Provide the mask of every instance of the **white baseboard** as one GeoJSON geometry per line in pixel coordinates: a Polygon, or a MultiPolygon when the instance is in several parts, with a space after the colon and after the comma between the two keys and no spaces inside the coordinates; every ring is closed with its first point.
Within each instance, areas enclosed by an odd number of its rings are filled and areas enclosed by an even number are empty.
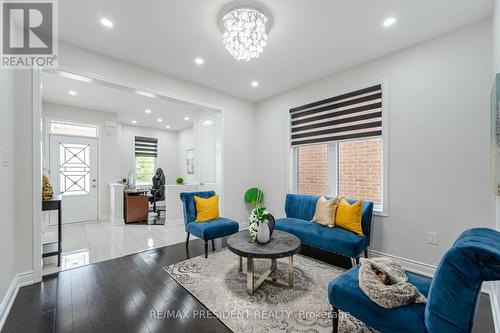
{"type": "Polygon", "coordinates": [[[7,318],[13,303],[17,295],[19,288],[28,285],[32,284],[34,282],[33,278],[34,276],[32,271],[30,272],[20,273],[15,276],[10,285],[0,304],[0,330],[2,330],[7,318]]]}

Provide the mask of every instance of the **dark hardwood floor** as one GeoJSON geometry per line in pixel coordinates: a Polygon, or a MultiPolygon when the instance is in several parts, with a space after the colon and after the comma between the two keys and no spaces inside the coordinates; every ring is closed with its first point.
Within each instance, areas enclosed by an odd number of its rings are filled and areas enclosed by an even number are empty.
{"type": "MultiPolygon", "coordinates": [[[[188,252],[183,243],[143,252],[82,267],[44,277],[42,282],[20,289],[13,305],[2,332],[28,333],[33,332],[145,332],[231,332],[224,324],[215,318],[195,318],[156,319],[151,316],[152,311],[176,311],[180,314],[206,310],[199,302],[163,270],[163,267],[204,253],[203,243],[198,240],[191,240],[188,252]]],[[[488,296],[482,294],[474,331],[484,333],[493,332],[493,321],[488,296]]],[[[340,266],[349,267],[349,259],[323,253],[310,248],[304,248],[301,253],[340,266]]],[[[225,240],[217,240],[216,247],[226,246],[225,240]]]]}

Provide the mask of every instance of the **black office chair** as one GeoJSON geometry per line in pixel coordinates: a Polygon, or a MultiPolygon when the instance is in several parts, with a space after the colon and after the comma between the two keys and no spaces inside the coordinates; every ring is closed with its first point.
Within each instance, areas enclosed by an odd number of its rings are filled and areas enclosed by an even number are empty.
{"type": "Polygon", "coordinates": [[[156,206],[157,201],[161,201],[165,200],[165,186],[166,182],[165,180],[165,176],[162,169],[159,167],[156,171],[155,175],[152,179],[153,185],[151,189],[151,195],[148,200],[153,203],[153,208],[152,212],[156,213],[159,217],[161,211],[165,211],[165,209],[161,209],[156,206]]]}

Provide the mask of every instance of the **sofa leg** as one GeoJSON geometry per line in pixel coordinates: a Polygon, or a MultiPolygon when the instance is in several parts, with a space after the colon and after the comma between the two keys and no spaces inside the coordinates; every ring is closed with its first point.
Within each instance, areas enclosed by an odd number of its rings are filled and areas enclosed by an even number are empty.
{"type": "Polygon", "coordinates": [[[355,267],[357,264],[357,259],[353,257],[350,257],[352,267],[355,267]]]}
{"type": "Polygon", "coordinates": [[[215,251],[215,244],[214,239],[211,240],[212,246],[212,251],[215,251]]]}
{"type": "Polygon", "coordinates": [[[190,235],[191,234],[187,233],[186,241],[186,245],[185,243],[186,247],[188,247],[188,246],[190,235]]]}
{"type": "Polygon", "coordinates": [[[332,311],[332,332],[334,333],[338,333],[339,317],[339,311],[337,308],[333,308],[332,311]]]}
{"type": "Polygon", "coordinates": [[[205,240],[204,249],[205,247],[205,258],[208,258],[208,240],[205,240]]]}
{"type": "Polygon", "coordinates": [[[364,252],[364,257],[367,258],[368,258],[368,249],[365,249],[364,252]]]}

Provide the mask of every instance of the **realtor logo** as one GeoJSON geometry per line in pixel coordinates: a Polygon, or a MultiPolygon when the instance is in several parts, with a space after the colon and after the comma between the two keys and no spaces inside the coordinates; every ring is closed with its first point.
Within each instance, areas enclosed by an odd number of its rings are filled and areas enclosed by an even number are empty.
{"type": "Polygon", "coordinates": [[[16,0],[18,1],[6,1],[2,2],[1,11],[2,22],[1,45],[1,68],[32,68],[33,66],[46,67],[53,67],[57,65],[57,28],[56,21],[57,17],[55,1],[45,1],[27,2],[16,0]]]}

